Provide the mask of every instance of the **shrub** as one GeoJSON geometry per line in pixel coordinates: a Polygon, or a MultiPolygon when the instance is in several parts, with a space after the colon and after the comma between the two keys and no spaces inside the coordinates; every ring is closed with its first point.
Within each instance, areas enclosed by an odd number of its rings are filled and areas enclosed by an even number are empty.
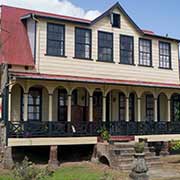
{"type": "Polygon", "coordinates": [[[16,163],[15,167],[13,171],[13,173],[14,179],[19,180],[43,180],[48,177],[53,173],[49,171],[48,168],[44,169],[40,169],[36,167],[31,163],[33,162],[29,162],[27,157],[25,157],[25,159],[21,162],[23,163],[16,163]]]}
{"type": "Polygon", "coordinates": [[[137,142],[136,144],[135,142],[134,149],[136,153],[143,153],[144,152],[145,144],[144,142],[137,142]]]}
{"type": "Polygon", "coordinates": [[[170,150],[176,151],[180,151],[180,140],[176,141],[171,141],[170,146],[170,150]]]}
{"type": "Polygon", "coordinates": [[[108,141],[110,139],[110,135],[107,129],[105,128],[107,127],[103,127],[99,130],[98,131],[98,132],[103,140],[108,141]]]}

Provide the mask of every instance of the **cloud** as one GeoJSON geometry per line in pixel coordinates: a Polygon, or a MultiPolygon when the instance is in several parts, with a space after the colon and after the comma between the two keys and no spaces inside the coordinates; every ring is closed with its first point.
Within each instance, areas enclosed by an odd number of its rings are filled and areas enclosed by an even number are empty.
{"type": "Polygon", "coordinates": [[[24,8],[37,10],[49,12],[59,14],[65,15],[82,18],[89,19],[91,20],[95,18],[100,15],[100,12],[97,10],[90,10],[86,11],[82,8],[75,5],[68,0],[1,0],[4,2],[2,2],[3,4],[12,6],[24,8]]]}

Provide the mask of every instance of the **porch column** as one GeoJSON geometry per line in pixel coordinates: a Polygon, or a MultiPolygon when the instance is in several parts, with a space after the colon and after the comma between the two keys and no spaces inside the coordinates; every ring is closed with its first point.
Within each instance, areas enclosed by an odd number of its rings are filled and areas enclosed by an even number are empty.
{"type": "Polygon", "coordinates": [[[103,117],[102,121],[105,122],[106,122],[106,96],[103,96],[103,117]]]}
{"type": "Polygon", "coordinates": [[[92,122],[93,122],[93,96],[89,96],[89,121],[92,122]]]}
{"type": "Polygon", "coordinates": [[[23,95],[24,103],[24,121],[28,121],[28,93],[24,93],[23,95]]]}
{"type": "Polygon", "coordinates": [[[11,102],[12,98],[11,100],[12,96],[11,91],[9,91],[8,96],[8,121],[11,121],[11,102]]]}
{"type": "Polygon", "coordinates": [[[141,98],[138,97],[137,99],[138,101],[138,122],[142,121],[141,120],[141,98]]]}
{"type": "Polygon", "coordinates": [[[129,97],[126,97],[126,122],[129,122],[129,97]]]}
{"type": "Polygon", "coordinates": [[[170,122],[171,120],[171,100],[172,99],[168,98],[168,111],[167,115],[168,113],[167,121],[170,122]]]}
{"type": "Polygon", "coordinates": [[[158,120],[158,115],[157,117],[158,113],[158,102],[157,98],[154,98],[154,121],[157,122],[158,120]]]}
{"type": "Polygon", "coordinates": [[[71,94],[68,94],[68,104],[67,117],[67,121],[70,122],[71,122],[71,98],[72,98],[71,94]]]}
{"type": "Polygon", "coordinates": [[[52,102],[53,94],[49,94],[49,122],[52,122],[53,120],[52,113],[53,115],[52,110],[52,106],[53,106],[52,102]]]}

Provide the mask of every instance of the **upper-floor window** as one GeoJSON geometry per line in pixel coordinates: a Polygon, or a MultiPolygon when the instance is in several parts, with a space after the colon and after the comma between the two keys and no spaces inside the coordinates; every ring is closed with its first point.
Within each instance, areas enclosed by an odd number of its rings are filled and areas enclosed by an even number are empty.
{"type": "Polygon", "coordinates": [[[164,42],[159,42],[159,67],[164,68],[171,68],[171,50],[170,43],[164,42]]]}
{"type": "Polygon", "coordinates": [[[124,64],[131,64],[135,63],[133,61],[134,52],[133,45],[133,37],[130,36],[120,35],[120,62],[124,64]]]}
{"type": "Polygon", "coordinates": [[[111,15],[111,19],[112,27],[120,28],[120,14],[112,13],[111,15]]]}
{"type": "Polygon", "coordinates": [[[99,61],[112,62],[113,60],[113,33],[103,32],[99,31],[98,34],[98,59],[99,61]]]}
{"type": "Polygon", "coordinates": [[[76,28],[75,31],[75,57],[79,58],[90,59],[91,59],[91,30],[89,29],[76,28]]]}
{"type": "Polygon", "coordinates": [[[139,64],[141,65],[148,66],[152,66],[152,47],[151,47],[152,45],[151,40],[145,39],[139,39],[139,64]]]}
{"type": "Polygon", "coordinates": [[[65,29],[64,25],[48,23],[47,26],[47,54],[49,55],[60,56],[64,56],[65,52],[65,29]]]}

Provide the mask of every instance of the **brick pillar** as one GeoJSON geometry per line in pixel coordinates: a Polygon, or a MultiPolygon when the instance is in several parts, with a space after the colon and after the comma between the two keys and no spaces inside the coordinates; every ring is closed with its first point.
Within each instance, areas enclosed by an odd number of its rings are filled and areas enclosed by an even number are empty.
{"type": "Polygon", "coordinates": [[[4,151],[3,164],[4,168],[7,169],[12,169],[14,166],[14,164],[12,156],[12,147],[5,147],[4,151]]]}
{"type": "Polygon", "coordinates": [[[57,169],[59,167],[58,154],[58,146],[54,145],[53,145],[51,146],[50,147],[49,162],[48,163],[49,167],[53,169],[57,169]]]}

